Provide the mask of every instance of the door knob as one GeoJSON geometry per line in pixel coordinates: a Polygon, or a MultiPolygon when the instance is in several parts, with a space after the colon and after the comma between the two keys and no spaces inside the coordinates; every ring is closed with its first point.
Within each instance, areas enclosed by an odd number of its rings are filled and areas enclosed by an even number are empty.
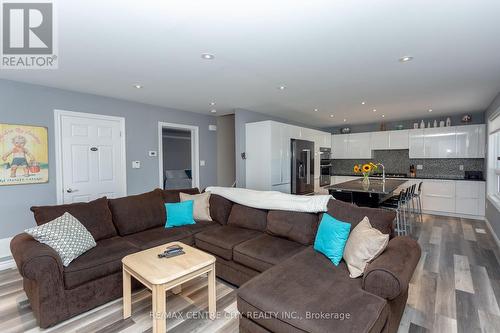
{"type": "Polygon", "coordinates": [[[77,190],[76,190],[69,188],[65,191],[68,193],[71,193],[79,191],[77,190]]]}

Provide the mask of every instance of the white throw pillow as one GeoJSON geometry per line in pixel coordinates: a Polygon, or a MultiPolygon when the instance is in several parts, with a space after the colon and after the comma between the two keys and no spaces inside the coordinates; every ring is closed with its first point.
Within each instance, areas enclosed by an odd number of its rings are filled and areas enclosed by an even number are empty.
{"type": "Polygon", "coordinates": [[[389,240],[389,236],[372,227],[367,216],[351,231],[345,247],[343,257],[347,264],[351,278],[356,278],[363,275],[366,265],[373,260],[385,250],[389,240]]]}
{"type": "Polygon", "coordinates": [[[67,212],[61,216],[49,222],[36,227],[24,230],[25,232],[31,235],[34,239],[51,247],[58,253],[64,266],[68,266],[74,259],[97,245],[93,237],[87,229],[73,216],[67,212]]]}
{"type": "Polygon", "coordinates": [[[194,200],[193,211],[193,219],[200,221],[212,221],[210,214],[210,202],[209,204],[210,196],[210,192],[204,192],[206,193],[192,195],[180,192],[180,198],[181,202],[185,201],[194,200]]]}

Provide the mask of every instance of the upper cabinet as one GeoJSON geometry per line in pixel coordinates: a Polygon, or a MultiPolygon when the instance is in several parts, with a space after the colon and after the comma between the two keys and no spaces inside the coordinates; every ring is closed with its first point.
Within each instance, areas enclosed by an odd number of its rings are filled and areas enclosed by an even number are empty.
{"type": "Polygon", "coordinates": [[[409,149],[409,130],[396,130],[394,131],[389,131],[371,132],[371,150],[384,150],[405,149],[409,149]]]}
{"type": "Polygon", "coordinates": [[[456,126],[456,144],[457,156],[468,158],[485,158],[485,125],[470,125],[468,126],[456,126]]]}
{"type": "Polygon", "coordinates": [[[409,157],[414,159],[431,158],[485,158],[485,124],[481,125],[472,125],[448,127],[403,130],[387,131],[339,135],[332,135],[332,146],[333,158],[338,159],[352,159],[371,158],[371,150],[380,150],[409,149],[409,157]]]}
{"type": "Polygon", "coordinates": [[[371,158],[371,133],[355,133],[357,134],[352,134],[332,135],[332,159],[367,159],[371,158]]]}
{"type": "Polygon", "coordinates": [[[456,133],[454,127],[444,127],[442,128],[428,128],[424,129],[424,150],[426,158],[457,158],[456,139],[456,133]]]}

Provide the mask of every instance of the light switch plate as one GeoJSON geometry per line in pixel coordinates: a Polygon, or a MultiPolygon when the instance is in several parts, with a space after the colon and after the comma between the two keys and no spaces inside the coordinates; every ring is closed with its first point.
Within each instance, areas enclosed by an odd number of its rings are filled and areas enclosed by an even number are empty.
{"type": "Polygon", "coordinates": [[[200,166],[205,166],[205,160],[200,160],[200,166]]]}
{"type": "Polygon", "coordinates": [[[132,168],[135,169],[139,169],[141,166],[141,162],[139,161],[132,161],[132,168]]]}
{"type": "Polygon", "coordinates": [[[464,165],[459,165],[459,169],[460,171],[464,171],[464,165]]]}
{"type": "Polygon", "coordinates": [[[209,131],[216,131],[217,130],[217,126],[215,125],[209,125],[209,131]]]}
{"type": "Polygon", "coordinates": [[[417,170],[423,170],[423,165],[417,165],[417,170]]]}
{"type": "Polygon", "coordinates": [[[155,151],[149,151],[148,154],[150,157],[156,157],[157,156],[157,152],[155,151]]]}

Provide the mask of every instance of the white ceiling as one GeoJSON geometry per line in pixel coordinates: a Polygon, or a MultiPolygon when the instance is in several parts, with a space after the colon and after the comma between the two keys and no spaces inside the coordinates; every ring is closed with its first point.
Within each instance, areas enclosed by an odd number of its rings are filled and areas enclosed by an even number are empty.
{"type": "Polygon", "coordinates": [[[50,71],[0,71],[0,78],[22,81],[209,114],[211,100],[216,100],[218,115],[240,108],[266,113],[315,126],[326,127],[342,124],[345,117],[349,124],[381,121],[384,113],[385,120],[408,119],[429,116],[427,110],[432,107],[434,115],[460,113],[484,110],[500,90],[500,0],[380,0],[376,1],[362,0],[313,1],[267,0],[240,1],[230,0],[154,0],[128,1],[66,0],[57,2],[59,46],[59,69],[50,71]],[[406,55],[414,56],[413,62],[401,63],[397,59],[406,55]],[[201,59],[200,54],[213,53],[217,57],[210,61],[201,59]],[[276,88],[282,84],[288,87],[283,92],[276,88]],[[137,83],[144,85],[143,89],[132,88],[137,83]]]}

